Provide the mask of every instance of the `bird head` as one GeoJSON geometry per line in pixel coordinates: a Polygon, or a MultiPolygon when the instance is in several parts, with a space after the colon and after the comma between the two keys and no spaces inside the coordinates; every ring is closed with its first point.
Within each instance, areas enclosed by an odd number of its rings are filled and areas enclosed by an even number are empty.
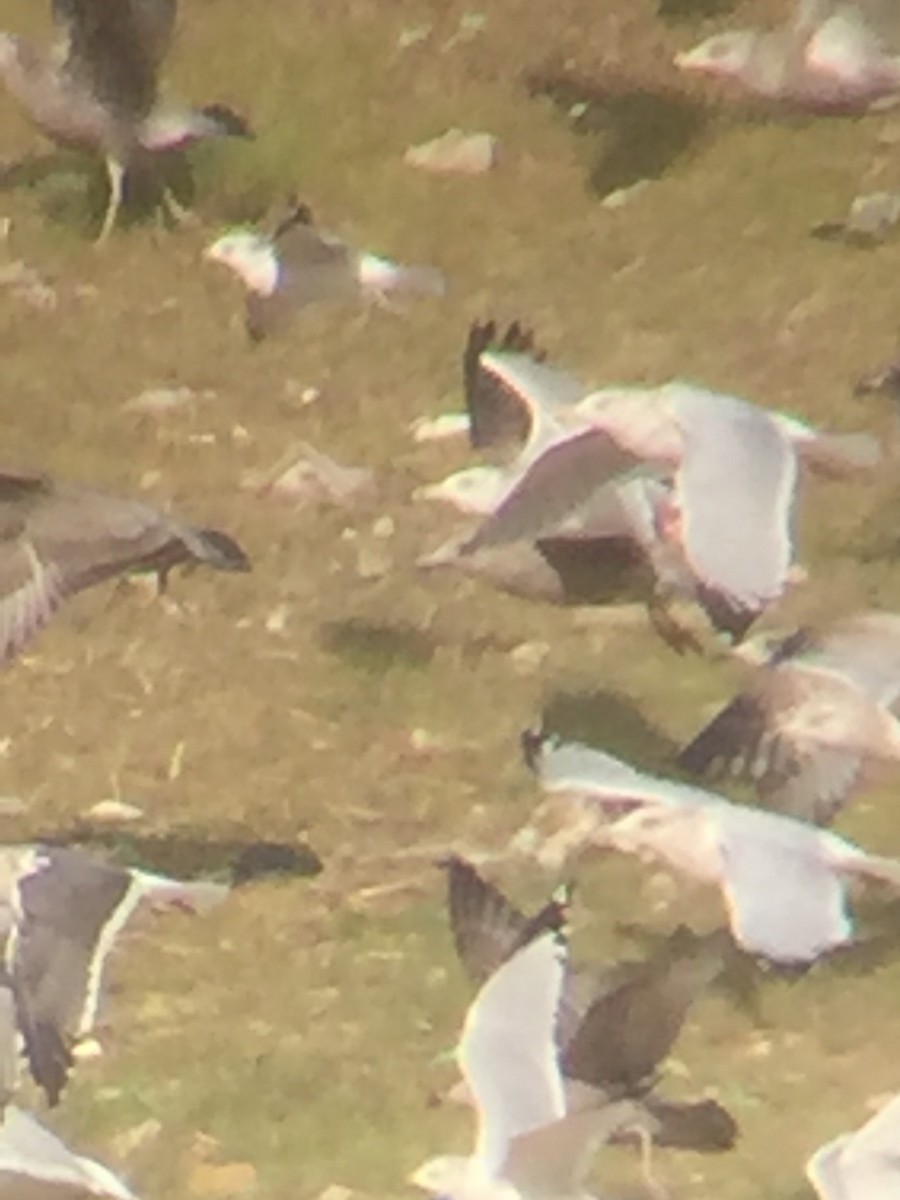
{"type": "Polygon", "coordinates": [[[237,228],[228,231],[205,249],[204,256],[206,260],[220,263],[232,269],[242,280],[248,290],[264,296],[271,295],[277,287],[279,278],[279,263],[273,243],[263,234],[254,230],[237,228]]]}

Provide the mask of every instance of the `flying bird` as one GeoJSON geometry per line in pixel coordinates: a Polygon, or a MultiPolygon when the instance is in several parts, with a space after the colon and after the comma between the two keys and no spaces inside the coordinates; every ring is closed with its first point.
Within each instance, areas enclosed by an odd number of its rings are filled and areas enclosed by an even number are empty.
{"type": "Polygon", "coordinates": [[[807,1163],[806,1173],[820,1200],[890,1200],[900,1193],[900,1157],[897,1152],[900,1141],[900,1095],[894,1097],[857,1131],[843,1134],[819,1148],[807,1163]]]}
{"type": "Polygon", "coordinates": [[[11,886],[12,926],[6,943],[5,962],[16,1004],[16,1018],[33,1078],[44,1091],[51,1106],[58,1103],[73,1063],[73,1050],[95,1027],[105,962],[117,936],[140,905],[203,912],[222,901],[228,894],[227,886],[205,881],[180,881],[99,861],[80,849],[48,846],[21,846],[0,850],[11,886]]]}
{"type": "Polygon", "coordinates": [[[795,0],[793,15],[783,26],[770,30],[740,30],[721,33],[676,56],[674,64],[683,70],[734,82],[752,95],[798,109],[827,114],[835,112],[859,113],[900,99],[900,55],[896,54],[899,27],[891,0],[795,0]]]}
{"type": "Polygon", "coordinates": [[[680,752],[679,765],[693,774],[715,778],[729,773],[753,783],[762,801],[771,808],[821,824],[829,824],[864,780],[867,767],[879,761],[900,761],[900,722],[895,711],[900,703],[900,615],[870,610],[841,618],[820,632],[803,628],[780,641],[746,687],[680,752]]]}
{"type": "MultiPolygon", "coordinates": [[[[176,0],[53,0],[53,18],[63,34],[62,46],[45,51],[12,34],[0,34],[0,71],[8,91],[32,122],[54,143],[102,154],[109,179],[109,199],[97,242],[104,242],[114,227],[123,200],[126,176],[135,171],[154,168],[154,156],[181,149],[200,139],[222,136],[251,136],[244,120],[220,104],[197,110],[172,106],[159,100],[159,73],[172,41],[177,10],[176,0]]],[[[165,184],[161,196],[170,214],[180,221],[187,215],[165,184]]]]}
{"type": "Polygon", "coordinates": [[[826,435],[791,417],[765,410],[742,399],[676,380],[656,388],[610,387],[593,392],[555,418],[555,427],[514,475],[491,512],[460,549],[463,554],[522,540],[536,540],[578,514],[609,484],[648,475],[669,483],[672,492],[654,513],[656,570],[663,593],[688,596],[700,604],[716,628],[739,641],[758,615],[780,598],[793,578],[793,510],[800,462],[821,473],[842,474],[873,466],[881,450],[869,435],[826,435]]]}
{"type": "Polygon", "coordinates": [[[646,774],[604,753],[578,747],[580,782],[570,777],[564,795],[572,813],[572,825],[542,844],[533,827],[519,832],[513,848],[554,867],[576,847],[591,844],[651,858],[699,882],[721,889],[734,939],[744,950],[783,965],[810,963],[822,955],[852,941],[854,929],[848,906],[847,887],[852,880],[872,880],[900,890],[900,860],[872,855],[830,831],[780,813],[730,803],[717,794],[646,774]]]}
{"type": "Polygon", "coordinates": [[[428,1160],[414,1172],[409,1181],[430,1193],[458,1200],[486,1200],[517,1195],[525,1200],[552,1195],[560,1200],[584,1196],[583,1183],[595,1148],[618,1127],[633,1121],[634,1106],[625,1100],[601,1108],[567,1114],[555,1036],[556,1020],[565,976],[567,949],[562,930],[563,913],[548,908],[548,926],[502,964],[482,986],[468,1012],[457,1053],[460,1067],[475,1103],[479,1134],[471,1157],[443,1156],[428,1160]]]}
{"type": "MultiPolygon", "coordinates": [[[[668,1101],[654,1090],[658,1067],[671,1051],[694,999],[720,972],[733,945],[724,929],[700,938],[681,926],[658,952],[645,962],[617,964],[598,968],[566,970],[557,1022],[557,1036],[568,1111],[625,1096],[638,1099],[643,1121],[652,1139],[660,1144],[682,1146],[698,1150],[722,1150],[733,1146],[738,1128],[729,1113],[712,1099],[689,1104],[668,1101]]],[[[447,874],[449,917],[458,955],[471,980],[480,986],[543,926],[553,902],[528,918],[465,860],[453,856],[440,862],[447,874]]]]}
{"type": "Polygon", "coordinates": [[[54,1134],[43,1126],[30,1113],[9,1104],[0,1120],[0,1199],[5,1200],[85,1200],[89,1197],[98,1197],[107,1200],[137,1200],[135,1194],[110,1170],[94,1160],[75,1154],[54,1134]]]}
{"type": "Polygon", "coordinates": [[[442,297],[446,290],[446,279],[436,268],[425,266],[404,266],[367,252],[355,250],[334,235],[316,228],[308,205],[297,204],[271,235],[251,228],[231,228],[205,249],[204,258],[227,266],[239,276],[247,291],[246,326],[251,339],[258,341],[285,328],[300,309],[314,302],[358,300],[362,297],[383,304],[395,291],[442,297]]]}
{"type": "Polygon", "coordinates": [[[193,527],[140,501],[118,497],[83,486],[54,480],[46,474],[12,469],[0,472],[0,661],[10,661],[51,619],[68,597],[103,581],[130,571],[155,571],[162,589],[173,567],[183,564],[203,564],[225,571],[249,571],[247,555],[229,535],[218,531],[193,527]]]}

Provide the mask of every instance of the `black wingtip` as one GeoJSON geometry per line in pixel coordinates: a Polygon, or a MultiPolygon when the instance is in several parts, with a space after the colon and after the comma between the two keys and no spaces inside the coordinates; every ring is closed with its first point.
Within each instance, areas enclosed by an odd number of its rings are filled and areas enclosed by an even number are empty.
{"type": "Polygon", "coordinates": [[[255,134],[246,119],[229,107],[223,104],[216,103],[205,106],[201,110],[204,116],[215,123],[223,136],[238,137],[250,140],[255,140],[255,134]]]}
{"type": "Polygon", "coordinates": [[[206,551],[203,561],[220,570],[240,572],[248,572],[253,568],[249,557],[236,540],[224,532],[213,529],[204,529],[199,532],[206,551]]]}

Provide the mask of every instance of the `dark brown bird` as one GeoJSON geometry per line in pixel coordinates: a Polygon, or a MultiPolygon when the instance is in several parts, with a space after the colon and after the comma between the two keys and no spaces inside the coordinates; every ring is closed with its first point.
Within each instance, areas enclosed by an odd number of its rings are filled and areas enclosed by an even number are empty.
{"type": "Polygon", "coordinates": [[[239,545],[227,534],[188,525],[140,501],[114,496],[80,485],[54,481],[48,475],[22,470],[0,470],[0,661],[9,661],[48,623],[67,598],[102,581],[133,571],[155,571],[163,591],[169,573],[176,565],[202,563],[221,570],[249,571],[250,561],[239,545]]]}
{"type": "MultiPolygon", "coordinates": [[[[702,937],[681,926],[650,960],[566,973],[557,1034],[569,1109],[593,1106],[599,1092],[605,1101],[638,1096],[647,1111],[646,1129],[658,1144],[705,1150],[729,1149],[737,1137],[737,1126],[727,1111],[711,1099],[690,1104],[669,1101],[653,1092],[656,1071],[677,1040],[689,1008],[699,993],[719,974],[734,944],[724,929],[702,937]]],[[[470,978],[479,985],[544,926],[546,907],[528,918],[466,861],[453,855],[439,863],[448,874],[448,911],[457,952],[470,978]]]]}

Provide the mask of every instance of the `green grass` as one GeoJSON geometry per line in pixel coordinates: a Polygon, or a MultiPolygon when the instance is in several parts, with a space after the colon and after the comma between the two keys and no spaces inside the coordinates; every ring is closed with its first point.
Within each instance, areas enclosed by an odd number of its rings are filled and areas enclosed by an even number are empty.
{"type": "MultiPolygon", "coordinates": [[[[146,810],[136,835],[170,840],[190,866],[197,838],[308,840],[326,864],[320,877],[247,885],[210,920],[150,923],[115,955],[101,1060],[85,1064],[53,1123],[75,1144],[119,1166],[147,1199],[190,1194],[199,1133],[215,1139],[217,1161],[254,1163],[259,1200],[314,1198],[333,1182],[374,1198],[409,1194],[404,1176],[427,1154],[468,1145],[468,1114],[426,1102],[453,1078],[434,1058],[454,1041],[469,997],[443,923],[441,882],[415,846],[502,846],[540,799],[518,760],[516,736],[544,710],[557,725],[658,770],[739,678],[732,665],[676,658],[640,621],[619,625],[528,605],[467,582],[418,578],[412,563],[451,529],[452,519],[411,503],[411,491],[466,462],[463,447],[415,447],[405,429],[412,418],[460,404],[459,358],[469,320],[490,315],[530,321],[552,355],[593,382],[691,377],[840,428],[892,429],[888,408],[852,398],[852,382],[896,349],[898,244],[867,254],[809,239],[809,226],[841,213],[859,191],[898,186],[895,148],[879,139],[897,120],[771,123],[749,117],[675,77],[669,57],[710,22],[661,22],[650,0],[565,0],[550,10],[526,0],[486,3],[483,31],[450,47],[468,4],[224,0],[184,5],[170,89],[195,101],[220,99],[245,112],[259,133],[255,143],[209,147],[196,162],[198,230],[162,234],[139,222],[96,253],[84,234],[100,219],[89,178],[4,191],[0,214],[13,220],[8,252],[46,275],[59,294],[54,311],[36,311],[0,290],[5,456],[116,490],[140,490],[196,520],[233,531],[255,559],[253,575],[176,580],[177,617],[136,597],[85,596],[3,677],[0,793],[22,794],[30,806],[9,837],[68,829],[94,801],[116,793],[146,810]],[[375,250],[443,267],[452,284],[448,299],[360,322],[344,310],[311,312],[281,339],[251,349],[243,336],[240,288],[199,258],[220,225],[273,212],[291,190],[308,200],[324,224],[375,250]],[[239,480],[299,440],[377,475],[376,497],[349,510],[293,509],[240,490],[239,480]],[[480,180],[428,178],[402,165],[404,148],[452,125],[491,130],[503,145],[500,167],[480,180]],[[123,401],[159,383],[212,390],[216,397],[157,421],[122,412],[123,401]],[[382,509],[394,520],[389,572],[361,580],[356,559],[382,509]],[[652,183],[619,211],[600,207],[598,193],[653,168],[652,183]],[[163,1126],[153,1142],[123,1156],[116,1138],[152,1116],[163,1126]],[[524,671],[509,652],[527,641],[549,645],[541,665],[524,671]],[[562,74],[555,96],[529,94],[528,76],[562,74]],[[401,32],[428,25],[427,39],[401,52],[401,32]],[[311,385],[323,391],[318,404],[301,408],[291,396],[311,385]],[[642,88],[678,98],[677,109],[633,95],[642,88]],[[266,618],[284,604],[285,632],[266,632],[266,618]],[[170,778],[173,752],[184,742],[182,772],[170,778]],[[579,122],[566,114],[568,100],[588,106],[579,122]]],[[[660,1156],[659,1170],[680,1197],[803,1197],[802,1160],[819,1142],[863,1121],[868,1099],[897,1089],[897,962],[889,950],[880,963],[823,964],[798,981],[765,980],[755,1016],[718,989],[702,1000],[677,1051],[672,1091],[710,1090],[734,1106],[744,1137],[730,1156],[660,1156]]],[[[899,601],[894,463],[877,480],[808,487],[800,548],[813,580],[775,619],[786,622],[899,601]]],[[[617,922],[663,931],[682,918],[707,926],[721,917],[717,896],[661,884],[635,862],[586,861],[574,945],[584,959],[636,952],[617,922]]],[[[841,830],[883,853],[900,853],[890,780],[840,819],[841,830]]],[[[7,155],[38,149],[39,139],[4,100],[0,130],[7,155]]],[[[39,5],[8,1],[7,27],[45,34],[39,5]]],[[[603,1156],[601,1176],[636,1186],[635,1158],[625,1151],[603,1156]]],[[[546,882],[527,869],[502,875],[517,896],[538,900],[546,882]]],[[[865,907],[864,926],[890,934],[896,917],[876,895],[865,907]]],[[[733,19],[759,17],[746,3],[733,19]]]]}

